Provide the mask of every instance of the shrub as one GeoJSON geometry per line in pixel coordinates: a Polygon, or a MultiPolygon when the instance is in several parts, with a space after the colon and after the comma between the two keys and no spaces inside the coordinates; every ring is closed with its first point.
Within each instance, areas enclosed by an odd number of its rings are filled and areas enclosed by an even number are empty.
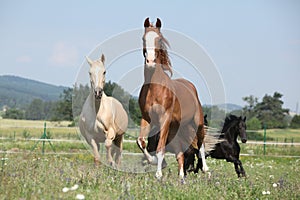
{"type": "Polygon", "coordinates": [[[255,117],[253,117],[249,120],[247,120],[246,125],[247,125],[247,129],[252,130],[257,130],[261,129],[261,123],[259,119],[255,117]]]}

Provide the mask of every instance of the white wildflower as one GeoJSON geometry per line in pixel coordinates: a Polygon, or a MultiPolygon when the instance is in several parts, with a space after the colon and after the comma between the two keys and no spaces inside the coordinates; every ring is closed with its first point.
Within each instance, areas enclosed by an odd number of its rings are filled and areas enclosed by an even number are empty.
{"type": "Polygon", "coordinates": [[[75,190],[79,188],[79,185],[76,184],[69,189],[71,190],[75,190]]]}
{"type": "Polygon", "coordinates": [[[273,187],[276,188],[278,186],[277,183],[273,183],[273,187]]]}
{"type": "Polygon", "coordinates": [[[272,179],[274,178],[274,175],[269,175],[269,178],[272,179]]]}
{"type": "Polygon", "coordinates": [[[69,191],[69,188],[65,187],[61,190],[64,192],[64,193],[69,191]]]}
{"type": "Polygon", "coordinates": [[[76,197],[76,199],[81,200],[85,199],[85,196],[82,194],[77,194],[76,197]]]}
{"type": "Polygon", "coordinates": [[[263,191],[262,194],[265,195],[270,195],[270,191],[263,191]]]}

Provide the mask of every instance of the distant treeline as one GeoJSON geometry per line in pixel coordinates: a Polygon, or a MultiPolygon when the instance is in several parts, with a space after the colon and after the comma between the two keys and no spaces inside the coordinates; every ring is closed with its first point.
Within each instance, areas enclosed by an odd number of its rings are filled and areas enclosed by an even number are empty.
{"type": "MultiPolygon", "coordinates": [[[[76,85],[72,88],[64,89],[58,101],[45,101],[38,98],[34,99],[30,104],[21,109],[17,107],[7,108],[5,112],[2,116],[4,118],[38,120],[44,120],[59,121],[64,120],[73,121],[73,125],[75,124],[81,112],[81,110],[86,99],[90,92],[90,88],[89,85],[76,85]]],[[[247,117],[247,128],[250,129],[255,130],[263,128],[285,128],[289,127],[294,128],[300,128],[300,116],[296,114],[293,118],[289,114],[289,110],[282,107],[284,102],[280,99],[284,96],[276,91],[272,96],[266,94],[260,103],[257,98],[251,95],[243,98],[247,105],[240,110],[232,111],[230,114],[247,117]]],[[[105,86],[104,91],[108,96],[112,96],[119,100],[129,115],[129,127],[139,126],[141,115],[137,98],[131,95],[120,86],[117,84],[109,81],[105,86]]],[[[220,128],[223,124],[224,118],[226,115],[225,111],[217,106],[208,106],[203,108],[204,113],[208,115],[209,126],[220,128]]]]}

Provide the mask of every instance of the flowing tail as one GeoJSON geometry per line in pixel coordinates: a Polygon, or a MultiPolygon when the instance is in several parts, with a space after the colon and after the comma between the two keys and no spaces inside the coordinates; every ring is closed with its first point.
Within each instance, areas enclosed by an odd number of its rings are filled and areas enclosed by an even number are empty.
{"type": "Polygon", "coordinates": [[[215,149],[216,144],[223,142],[226,139],[219,138],[221,134],[221,133],[217,131],[217,129],[212,128],[205,126],[206,130],[206,134],[204,138],[203,145],[204,143],[205,153],[207,154],[211,151],[215,149]]]}

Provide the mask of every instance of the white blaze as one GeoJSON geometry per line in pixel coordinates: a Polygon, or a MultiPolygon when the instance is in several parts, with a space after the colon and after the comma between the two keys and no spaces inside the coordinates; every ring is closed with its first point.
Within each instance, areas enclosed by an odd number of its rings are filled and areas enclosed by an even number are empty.
{"type": "Polygon", "coordinates": [[[157,32],[152,31],[148,32],[145,36],[146,46],[147,53],[146,57],[149,61],[153,62],[155,58],[155,39],[160,36],[156,33],[157,32]]]}

